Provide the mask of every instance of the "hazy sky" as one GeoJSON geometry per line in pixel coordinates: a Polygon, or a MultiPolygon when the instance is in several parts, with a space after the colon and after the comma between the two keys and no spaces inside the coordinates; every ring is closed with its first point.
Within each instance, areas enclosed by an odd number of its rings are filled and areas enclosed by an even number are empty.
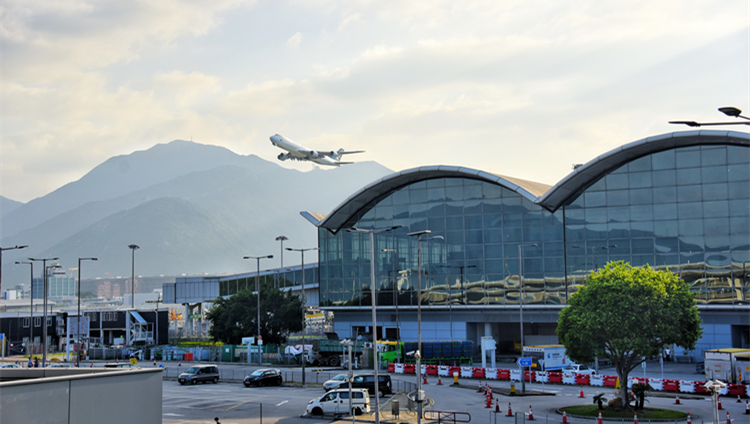
{"type": "MultiPolygon", "coordinates": [[[[394,170],[434,164],[458,165],[553,184],[569,173],[572,167],[623,144],[653,135],[689,128],[669,126],[666,120],[717,120],[723,117],[716,109],[725,105],[750,110],[750,4],[749,0],[409,1],[263,1],[215,0],[173,1],[3,0],[2,5],[2,151],[2,196],[25,202],[73,181],[110,157],[181,139],[223,146],[239,154],[254,154],[274,162],[279,151],[270,144],[269,136],[278,133],[314,149],[365,149],[356,160],[374,160],[394,170]]],[[[311,169],[309,164],[283,162],[283,166],[311,169]]]]}

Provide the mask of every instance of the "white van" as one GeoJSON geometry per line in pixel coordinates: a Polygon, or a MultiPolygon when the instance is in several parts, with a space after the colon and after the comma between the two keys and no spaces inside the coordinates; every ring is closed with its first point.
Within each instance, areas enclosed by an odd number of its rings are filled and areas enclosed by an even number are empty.
{"type": "MultiPolygon", "coordinates": [[[[340,415],[347,414],[349,406],[349,389],[336,389],[330,391],[318,398],[311,400],[308,405],[306,411],[312,415],[320,415],[327,414],[340,415]]],[[[370,412],[369,390],[365,389],[351,389],[352,413],[356,415],[370,412]]]]}

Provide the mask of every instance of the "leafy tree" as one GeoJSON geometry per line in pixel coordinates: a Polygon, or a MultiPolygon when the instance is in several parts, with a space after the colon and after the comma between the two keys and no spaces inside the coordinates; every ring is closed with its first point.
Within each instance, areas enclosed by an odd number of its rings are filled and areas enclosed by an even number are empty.
{"type": "MultiPolygon", "coordinates": [[[[251,290],[242,290],[237,294],[227,298],[221,297],[217,298],[212,308],[207,314],[207,318],[212,324],[209,334],[213,340],[229,344],[240,344],[243,337],[257,337],[257,295],[251,290]]],[[[288,334],[298,332],[303,329],[302,315],[302,299],[298,296],[293,296],[290,291],[283,291],[275,287],[272,279],[261,279],[260,286],[261,299],[261,334],[264,344],[285,344],[288,334]]]]}
{"type": "Polygon", "coordinates": [[[611,359],[621,382],[621,397],[625,406],[628,398],[627,378],[630,372],[647,358],[659,355],[664,346],[673,344],[690,349],[694,348],[702,333],[701,322],[696,304],[685,283],[669,271],[656,271],[647,266],[638,269],[621,261],[610,263],[587,277],[587,284],[570,297],[567,307],[561,311],[558,322],[557,334],[561,343],[565,345],[567,354],[574,360],[584,363],[593,361],[596,356],[611,359]]]}
{"type": "Polygon", "coordinates": [[[645,395],[647,391],[652,391],[653,387],[648,384],[637,383],[632,385],[632,391],[636,397],[635,410],[643,410],[645,403],[645,395]]]}

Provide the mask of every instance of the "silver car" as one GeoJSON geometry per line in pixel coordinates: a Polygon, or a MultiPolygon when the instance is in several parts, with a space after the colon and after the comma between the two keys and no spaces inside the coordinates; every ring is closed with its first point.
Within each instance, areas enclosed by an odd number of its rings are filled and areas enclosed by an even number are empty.
{"type": "MultiPolygon", "coordinates": [[[[347,373],[338,374],[329,380],[328,379],[323,385],[326,392],[340,387],[343,388],[347,387],[347,373]]],[[[352,376],[356,378],[356,374],[352,376]]]]}

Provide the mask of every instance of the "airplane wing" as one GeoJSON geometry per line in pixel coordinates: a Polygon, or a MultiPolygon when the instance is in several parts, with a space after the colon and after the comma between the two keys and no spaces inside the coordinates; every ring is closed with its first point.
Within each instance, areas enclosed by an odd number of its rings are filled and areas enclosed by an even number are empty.
{"type": "Polygon", "coordinates": [[[337,153],[341,155],[348,154],[352,154],[363,153],[366,151],[362,150],[358,150],[360,151],[340,151],[337,153]]]}

